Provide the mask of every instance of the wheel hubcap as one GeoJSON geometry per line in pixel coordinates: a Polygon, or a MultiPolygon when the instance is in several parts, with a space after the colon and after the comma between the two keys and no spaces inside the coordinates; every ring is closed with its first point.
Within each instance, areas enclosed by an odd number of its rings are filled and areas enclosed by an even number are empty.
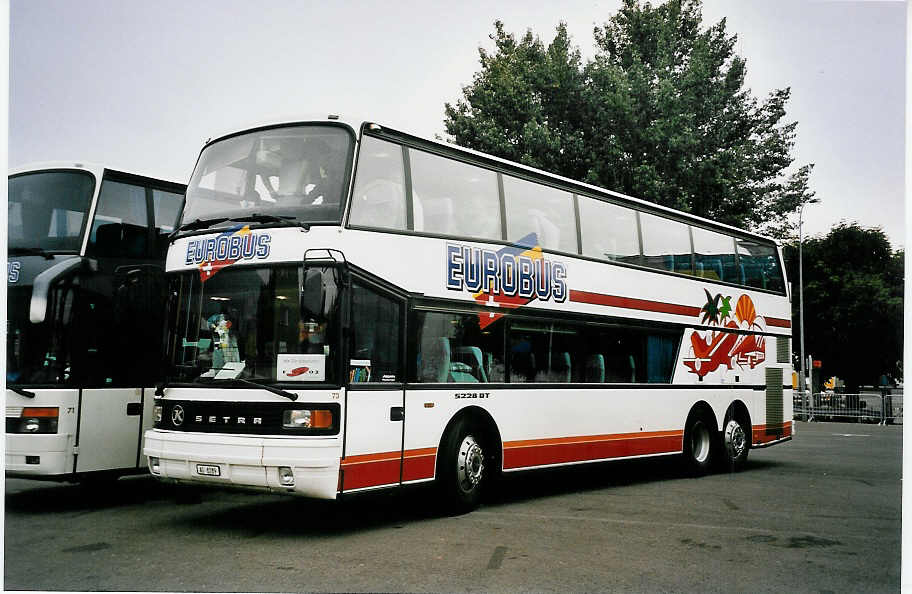
{"type": "Polygon", "coordinates": [[[473,436],[470,435],[465,437],[460,445],[457,460],[457,468],[458,482],[461,489],[465,492],[469,492],[476,488],[481,481],[484,470],[484,457],[482,448],[476,441],[473,436]]]}
{"type": "Polygon", "coordinates": [[[726,425],[725,436],[725,445],[731,459],[736,459],[742,455],[747,446],[747,442],[745,433],[741,425],[736,421],[732,420],[726,425]]]}

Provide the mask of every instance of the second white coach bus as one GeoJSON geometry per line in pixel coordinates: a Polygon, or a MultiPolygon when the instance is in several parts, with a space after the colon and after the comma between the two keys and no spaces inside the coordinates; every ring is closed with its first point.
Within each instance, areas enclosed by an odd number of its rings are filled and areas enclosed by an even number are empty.
{"type": "Polygon", "coordinates": [[[8,184],[8,271],[6,317],[6,418],[5,471],[7,476],[71,481],[145,471],[145,457],[141,456],[142,433],[150,427],[154,386],[160,382],[164,291],[164,262],[169,233],[173,231],[183,203],[184,185],[85,163],[57,162],[21,167],[10,172],[8,184]]]}
{"type": "Polygon", "coordinates": [[[476,506],[488,481],[503,472],[626,458],[677,455],[696,473],[716,465],[741,468],[751,448],[781,443],[792,437],[790,305],[780,252],[773,240],[494,157],[365,122],[348,123],[330,118],[263,126],[217,138],[203,148],[188,188],[186,209],[168,255],[168,379],[155,406],[156,426],[146,434],[144,451],[154,476],[172,481],[250,487],[318,498],[436,480],[450,509],[465,510],[476,506]]]}

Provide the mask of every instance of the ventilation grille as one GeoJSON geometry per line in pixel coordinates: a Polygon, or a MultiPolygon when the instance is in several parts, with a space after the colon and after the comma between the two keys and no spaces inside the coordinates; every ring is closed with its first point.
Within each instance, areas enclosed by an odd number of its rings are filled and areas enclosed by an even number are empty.
{"type": "Polygon", "coordinates": [[[786,337],[776,337],[776,343],[777,363],[783,364],[787,364],[791,362],[791,356],[790,339],[786,337]]]}
{"type": "Polygon", "coordinates": [[[767,435],[781,435],[783,430],[783,403],[784,399],[783,384],[783,370],[780,368],[766,368],[766,431],[767,435]]]}

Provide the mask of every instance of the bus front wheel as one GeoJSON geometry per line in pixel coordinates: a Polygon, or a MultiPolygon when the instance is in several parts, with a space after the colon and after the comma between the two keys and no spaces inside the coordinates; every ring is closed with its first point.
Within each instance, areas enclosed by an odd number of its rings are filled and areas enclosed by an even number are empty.
{"type": "Polygon", "coordinates": [[[481,431],[466,418],[462,418],[451,427],[443,440],[438,465],[437,481],[442,493],[446,511],[456,513],[465,513],[478,506],[490,472],[487,463],[481,431]]]}

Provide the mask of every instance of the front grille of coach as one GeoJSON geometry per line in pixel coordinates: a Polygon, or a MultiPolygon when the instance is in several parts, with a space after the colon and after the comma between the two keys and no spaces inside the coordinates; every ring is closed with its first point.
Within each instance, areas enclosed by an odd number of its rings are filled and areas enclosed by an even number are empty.
{"type": "Polygon", "coordinates": [[[335,403],[281,403],[167,400],[162,402],[161,421],[156,422],[156,428],[167,430],[192,432],[261,435],[336,435],[339,431],[340,405],[335,403]],[[332,425],[327,428],[292,429],[283,426],[283,420],[286,410],[305,410],[310,408],[328,409],[332,414],[332,425]]]}

